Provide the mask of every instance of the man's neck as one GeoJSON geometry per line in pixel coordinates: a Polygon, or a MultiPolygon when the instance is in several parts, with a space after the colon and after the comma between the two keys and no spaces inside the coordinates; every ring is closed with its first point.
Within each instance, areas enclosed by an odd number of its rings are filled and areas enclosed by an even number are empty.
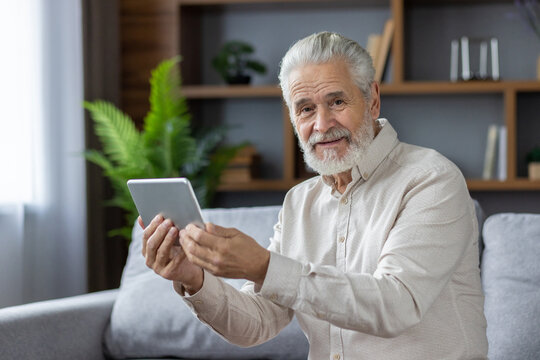
{"type": "Polygon", "coordinates": [[[348,185],[352,180],[352,169],[349,169],[349,170],[333,175],[332,176],[334,180],[335,187],[339,193],[343,194],[345,191],[348,185]]]}

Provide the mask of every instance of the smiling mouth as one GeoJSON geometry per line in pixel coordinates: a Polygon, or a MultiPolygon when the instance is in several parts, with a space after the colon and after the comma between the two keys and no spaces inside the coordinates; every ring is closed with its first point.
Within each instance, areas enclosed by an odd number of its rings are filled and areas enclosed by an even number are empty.
{"type": "Polygon", "coordinates": [[[330,145],[335,144],[339,142],[345,138],[343,137],[333,140],[329,141],[318,142],[316,145],[330,145]]]}

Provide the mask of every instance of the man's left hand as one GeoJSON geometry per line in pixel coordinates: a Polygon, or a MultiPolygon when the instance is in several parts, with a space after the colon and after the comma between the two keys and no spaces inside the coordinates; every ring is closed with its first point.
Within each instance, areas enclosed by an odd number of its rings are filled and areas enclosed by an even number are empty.
{"type": "Polygon", "coordinates": [[[190,262],[203,268],[217,276],[229,278],[243,278],[252,281],[261,287],[265,279],[270,257],[270,252],[261,246],[252,238],[234,228],[225,228],[207,222],[205,231],[193,225],[189,225],[180,232],[180,242],[190,262]]]}

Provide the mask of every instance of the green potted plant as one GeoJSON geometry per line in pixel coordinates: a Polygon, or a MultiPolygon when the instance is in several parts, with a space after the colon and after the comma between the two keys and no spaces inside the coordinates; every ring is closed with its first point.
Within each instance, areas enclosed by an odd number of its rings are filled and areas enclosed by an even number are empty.
{"type": "Polygon", "coordinates": [[[222,172],[241,146],[218,147],[226,132],[223,127],[217,127],[194,134],[186,101],[180,90],[181,80],[178,68],[179,56],[162,62],[152,72],[150,82],[150,109],[144,119],[143,128],[140,132],[130,117],[110,103],[100,100],[84,103],[84,107],[89,111],[95,126],[95,130],[104,150],[86,150],[85,157],[91,162],[102,168],[106,177],[110,180],[115,195],[108,201],[106,205],[119,207],[125,211],[125,226],[110,232],[109,236],[120,235],[129,240],[133,223],[138,215],[126,184],[127,180],[137,178],[189,177],[202,208],[208,206],[216,190],[222,172]]]}
{"type": "Polygon", "coordinates": [[[225,43],[217,55],[212,59],[212,64],[215,69],[228,84],[249,84],[251,79],[249,72],[254,72],[262,74],[266,73],[266,66],[261,62],[254,60],[249,57],[254,51],[254,48],[248,43],[240,41],[230,41],[225,43]]]}
{"type": "Polygon", "coordinates": [[[529,179],[532,180],[540,180],[540,146],[538,146],[534,148],[528,153],[527,152],[526,158],[528,165],[528,169],[529,179]]]}

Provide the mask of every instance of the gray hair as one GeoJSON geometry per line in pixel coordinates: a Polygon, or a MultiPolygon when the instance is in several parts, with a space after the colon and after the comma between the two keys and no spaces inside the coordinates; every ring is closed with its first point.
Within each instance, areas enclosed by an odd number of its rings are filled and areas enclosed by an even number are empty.
{"type": "Polygon", "coordinates": [[[372,60],[367,51],[356,42],[336,33],[328,32],[320,32],[309,36],[298,41],[290,48],[281,61],[279,77],[280,85],[284,98],[291,111],[290,96],[288,80],[291,71],[300,66],[311,64],[321,64],[329,62],[333,60],[343,60],[348,65],[350,73],[355,83],[360,89],[367,100],[371,97],[371,86],[374,80],[375,71],[372,60]]]}

